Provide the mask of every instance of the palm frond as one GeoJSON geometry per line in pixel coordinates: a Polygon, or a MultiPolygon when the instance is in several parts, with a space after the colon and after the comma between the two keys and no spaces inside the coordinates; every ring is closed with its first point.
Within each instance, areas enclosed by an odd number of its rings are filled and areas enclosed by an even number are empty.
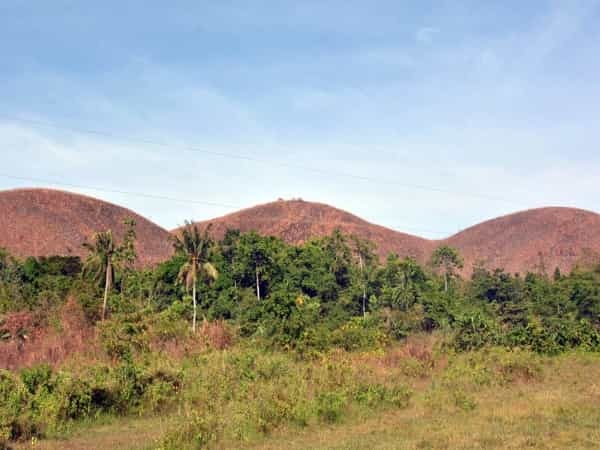
{"type": "Polygon", "coordinates": [[[187,274],[190,270],[190,264],[189,262],[185,262],[180,268],[177,278],[177,284],[183,284],[187,276],[187,274]]]}
{"type": "Polygon", "coordinates": [[[202,266],[203,270],[208,276],[214,280],[216,280],[217,279],[219,275],[217,270],[214,265],[209,262],[205,262],[202,266]]]}

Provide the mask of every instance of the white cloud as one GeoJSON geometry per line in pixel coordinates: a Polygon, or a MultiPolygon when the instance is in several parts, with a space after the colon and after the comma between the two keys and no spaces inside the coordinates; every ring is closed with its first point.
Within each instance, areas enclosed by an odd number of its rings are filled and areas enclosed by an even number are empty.
{"type": "MultiPolygon", "coordinates": [[[[594,192],[600,161],[595,153],[599,92],[588,85],[562,87],[544,77],[530,77],[533,71],[579,31],[587,9],[565,8],[544,15],[543,11],[523,29],[441,44],[440,33],[456,35],[451,24],[437,17],[430,20],[441,28],[398,24],[392,13],[384,22],[390,26],[375,39],[376,27],[356,33],[365,22],[381,24],[357,14],[354,19],[331,20],[331,16],[306,6],[301,17],[279,25],[280,13],[265,19],[262,11],[242,8],[234,18],[246,31],[261,27],[294,27],[294,37],[304,38],[307,30],[331,33],[353,31],[354,40],[347,38],[304,46],[279,41],[286,52],[267,53],[258,62],[251,57],[227,57],[227,51],[178,66],[176,62],[154,61],[132,55],[130,66],[91,77],[73,72],[44,76],[42,71],[15,78],[0,93],[16,92],[12,106],[3,98],[2,109],[57,121],[77,128],[106,130],[117,135],[166,143],[164,147],[56,130],[5,123],[0,125],[0,150],[5,171],[68,182],[174,197],[248,206],[283,196],[326,202],[394,227],[453,230],[520,207],[475,198],[407,188],[400,185],[423,185],[461,192],[480,192],[499,197],[517,198],[525,207],[561,203],[599,210],[594,192]],[[276,165],[231,159],[181,149],[190,146],[217,152],[239,154],[395,182],[376,182],[312,173],[276,165]],[[387,31],[408,29],[408,41],[403,32],[386,35],[387,31]],[[318,14],[322,23],[308,26],[318,14]]],[[[193,204],[166,202],[92,191],[88,193],[128,206],[170,228],[187,218],[206,219],[228,212],[224,209],[193,204]]],[[[243,43],[243,50],[255,51],[263,42],[243,43]]],[[[191,17],[189,31],[201,25],[203,18],[191,17]]],[[[210,27],[223,31],[223,22],[215,21],[210,27]]],[[[231,20],[230,11],[224,8],[222,20],[231,20]]],[[[591,74],[599,66],[590,60],[591,74]]]]}
{"type": "Polygon", "coordinates": [[[440,33],[441,29],[434,27],[420,27],[416,32],[415,37],[418,42],[426,44],[432,43],[436,35],[440,33]]]}

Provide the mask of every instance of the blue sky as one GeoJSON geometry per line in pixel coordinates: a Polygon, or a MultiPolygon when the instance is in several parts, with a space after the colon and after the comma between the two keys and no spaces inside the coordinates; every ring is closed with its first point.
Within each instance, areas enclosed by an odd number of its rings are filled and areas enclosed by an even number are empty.
{"type": "Polygon", "coordinates": [[[206,219],[259,203],[293,197],[329,203],[391,228],[437,238],[491,217],[531,207],[562,205],[600,211],[600,1],[326,1],[177,1],[168,3],[141,1],[29,1],[3,0],[0,4],[0,189],[48,185],[89,194],[132,208],[169,229],[188,219],[206,219]],[[175,202],[107,191],[125,191],[181,199],[175,202]],[[65,185],[103,188],[99,190],[69,187],[65,185]]]}

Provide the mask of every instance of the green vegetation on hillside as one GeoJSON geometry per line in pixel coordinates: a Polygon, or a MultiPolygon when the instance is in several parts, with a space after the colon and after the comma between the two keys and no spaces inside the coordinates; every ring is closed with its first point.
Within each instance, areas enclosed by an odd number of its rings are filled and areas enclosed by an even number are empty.
{"type": "MultiPolygon", "coordinates": [[[[152,269],[135,269],[135,231],[132,223],[122,244],[107,233],[98,234],[86,265],[71,257],[29,258],[22,262],[3,252],[0,256],[0,364],[10,370],[0,370],[0,442],[70,435],[75,429],[115,418],[163,415],[173,418],[165,435],[152,445],[159,448],[193,448],[230,443],[256,443],[282,429],[322,426],[382,413],[391,414],[416,404],[443,412],[446,407],[465,415],[479,407],[481,393],[522,382],[540,383],[546,366],[566,352],[597,352],[600,347],[600,270],[516,275],[477,266],[469,281],[460,279],[461,256],[452,248],[439,248],[429,265],[421,266],[413,259],[392,255],[380,263],[370,243],[338,232],[294,247],[278,239],[230,230],[219,243],[190,225],[174,243],[177,255],[152,269]]],[[[594,355],[589,364],[599,364],[594,355]]]]}

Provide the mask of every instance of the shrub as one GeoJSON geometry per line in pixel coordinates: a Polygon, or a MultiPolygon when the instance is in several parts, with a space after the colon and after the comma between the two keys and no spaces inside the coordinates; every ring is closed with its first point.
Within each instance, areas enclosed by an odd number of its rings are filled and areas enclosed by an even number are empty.
{"type": "Polygon", "coordinates": [[[412,395],[412,391],[405,386],[400,385],[389,388],[383,384],[376,383],[372,384],[361,384],[356,391],[353,398],[360,404],[373,408],[387,405],[391,405],[399,408],[403,408],[407,406],[412,395]]]}
{"type": "Polygon", "coordinates": [[[327,392],[319,394],[316,400],[318,417],[322,420],[328,423],[334,423],[338,422],[347,403],[346,395],[343,392],[337,391],[327,392]]]}
{"type": "Polygon", "coordinates": [[[23,413],[27,411],[30,398],[30,396],[25,385],[12,374],[6,371],[0,370],[0,445],[10,440],[23,437],[27,437],[35,432],[35,427],[22,420],[23,413]]]}
{"type": "Polygon", "coordinates": [[[403,375],[410,377],[417,378],[421,378],[425,377],[429,374],[431,370],[431,366],[430,361],[425,362],[421,360],[414,357],[406,357],[400,361],[400,368],[403,375]]]}
{"type": "Polygon", "coordinates": [[[471,315],[466,315],[459,317],[454,325],[456,332],[454,342],[454,346],[457,350],[464,351],[475,350],[488,345],[494,345],[500,343],[501,339],[499,326],[493,319],[486,317],[479,313],[471,315]]]}
{"type": "Polygon", "coordinates": [[[181,389],[181,374],[175,373],[170,373],[163,370],[158,370],[142,377],[141,385],[143,386],[143,392],[141,402],[147,412],[153,413],[162,411],[167,408],[170,403],[172,403],[174,399],[181,389]]]}
{"type": "Polygon", "coordinates": [[[194,411],[186,417],[184,425],[168,433],[159,446],[159,450],[174,450],[199,449],[204,448],[218,441],[223,432],[224,424],[217,415],[213,411],[203,412],[194,411]]]}
{"type": "Polygon", "coordinates": [[[398,385],[388,390],[385,400],[388,403],[398,408],[406,408],[409,404],[409,402],[413,394],[412,390],[407,387],[403,385],[398,385]]]}
{"type": "Polygon", "coordinates": [[[129,360],[137,352],[148,350],[148,337],[145,333],[147,327],[141,314],[137,313],[110,320],[100,324],[100,340],[102,345],[108,356],[116,360],[129,360]]]}
{"type": "Polygon", "coordinates": [[[54,387],[51,382],[52,374],[52,370],[49,365],[44,364],[30,368],[22,369],[20,373],[22,381],[26,387],[30,394],[35,394],[39,389],[43,389],[51,393],[54,387]]]}
{"type": "Polygon", "coordinates": [[[118,366],[114,372],[114,376],[115,384],[114,388],[115,406],[119,413],[124,414],[129,411],[134,410],[139,406],[140,400],[145,390],[145,384],[142,378],[142,371],[131,361],[125,361],[118,366]]]}
{"type": "Polygon", "coordinates": [[[377,320],[369,317],[365,318],[359,317],[354,317],[332,333],[332,342],[336,345],[343,348],[348,351],[362,350],[380,348],[384,346],[387,342],[385,334],[382,330],[377,320]]]}
{"type": "Polygon", "coordinates": [[[359,386],[359,387],[354,395],[354,399],[359,403],[363,404],[367,406],[372,407],[385,401],[388,392],[386,387],[380,384],[367,384],[359,386]]]}
{"type": "Polygon", "coordinates": [[[542,371],[540,361],[540,357],[530,351],[522,351],[516,350],[508,351],[501,349],[497,349],[488,357],[492,360],[491,364],[495,365],[499,376],[498,381],[501,383],[513,383],[519,381],[523,381],[528,382],[538,380],[542,377],[542,371]]]}
{"type": "Polygon", "coordinates": [[[455,405],[455,406],[464,411],[470,411],[474,410],[477,406],[477,404],[473,397],[468,394],[462,389],[452,390],[451,394],[455,405]]]}
{"type": "Polygon", "coordinates": [[[150,317],[150,323],[148,332],[151,340],[159,343],[163,343],[169,341],[177,341],[182,340],[189,336],[190,332],[189,324],[184,322],[184,318],[187,307],[182,301],[174,301],[168,308],[161,312],[150,317]]]}

